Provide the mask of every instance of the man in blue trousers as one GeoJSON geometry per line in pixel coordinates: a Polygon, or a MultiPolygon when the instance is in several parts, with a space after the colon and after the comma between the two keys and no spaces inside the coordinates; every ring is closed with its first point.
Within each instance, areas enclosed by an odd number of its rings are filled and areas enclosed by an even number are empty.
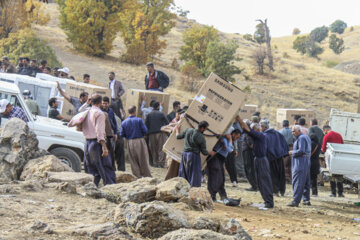
{"type": "Polygon", "coordinates": [[[265,202],[265,208],[274,208],[273,195],[273,190],[272,181],[270,173],[270,169],[269,162],[266,155],[267,153],[267,144],[268,146],[267,140],[265,134],[261,132],[260,124],[256,123],[252,123],[250,128],[238,115],[236,119],[240,124],[242,129],[246,131],[254,140],[253,148],[255,167],[255,171],[258,182],[258,187],[260,191],[262,197],[265,202]]]}
{"type": "Polygon", "coordinates": [[[293,201],[287,206],[294,207],[298,207],[302,198],[304,205],[311,205],[310,200],[310,167],[311,145],[311,141],[309,137],[301,132],[301,126],[295,125],[292,129],[292,133],[296,139],[293,146],[293,150],[289,152],[289,155],[292,155],[292,173],[293,195],[293,201]]]}

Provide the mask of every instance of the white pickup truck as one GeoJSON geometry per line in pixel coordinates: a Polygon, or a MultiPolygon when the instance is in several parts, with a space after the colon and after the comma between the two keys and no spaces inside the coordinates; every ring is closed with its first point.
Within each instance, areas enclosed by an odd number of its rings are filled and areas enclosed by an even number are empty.
{"type": "MultiPolygon", "coordinates": [[[[12,83],[1,82],[0,87],[0,99],[6,99],[13,105],[23,109],[29,120],[28,125],[31,130],[35,132],[39,141],[39,147],[46,150],[56,156],[71,167],[76,171],[81,171],[81,160],[83,160],[85,140],[82,133],[75,130],[75,128],[69,128],[61,121],[40,116],[33,116],[25,103],[21,93],[17,85],[12,83]]],[[[1,125],[2,127],[7,120],[5,116],[1,116],[1,125]]]]}

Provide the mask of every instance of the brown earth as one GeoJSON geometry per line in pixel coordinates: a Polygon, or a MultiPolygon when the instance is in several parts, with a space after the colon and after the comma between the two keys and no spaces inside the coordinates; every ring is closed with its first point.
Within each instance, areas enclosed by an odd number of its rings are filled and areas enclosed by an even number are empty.
{"type": "MultiPolygon", "coordinates": [[[[285,197],[275,197],[275,208],[270,210],[260,210],[249,205],[256,203],[261,203],[262,199],[259,193],[248,192],[244,190],[249,187],[247,183],[241,183],[236,187],[232,187],[227,179],[226,187],[229,197],[242,197],[241,207],[228,207],[215,202],[215,210],[210,214],[220,218],[236,218],[248,233],[255,239],[343,239],[360,239],[360,224],[351,219],[360,217],[360,207],[353,204],[358,200],[355,193],[346,193],[346,198],[331,199],[327,196],[329,192],[329,188],[320,188],[320,197],[312,199],[312,206],[301,206],[297,208],[285,207],[291,200],[291,185],[287,185],[287,191],[285,197]]],[[[116,205],[104,199],[93,199],[81,196],[82,190],[78,188],[79,194],[62,193],[52,188],[45,188],[41,191],[20,191],[16,193],[10,193],[0,192],[0,239],[88,239],[88,237],[72,234],[70,229],[79,224],[100,224],[107,222],[106,218],[116,205]],[[39,221],[47,225],[46,232],[30,230],[30,226],[39,221]]],[[[153,175],[162,180],[165,175],[165,169],[151,168],[153,175]]],[[[13,190],[21,184],[11,184],[13,190]]],[[[131,168],[127,164],[127,169],[131,168]]]]}

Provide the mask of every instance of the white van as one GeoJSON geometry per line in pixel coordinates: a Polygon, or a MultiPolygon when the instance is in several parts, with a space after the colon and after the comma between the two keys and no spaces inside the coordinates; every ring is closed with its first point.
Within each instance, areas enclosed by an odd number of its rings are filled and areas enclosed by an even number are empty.
{"type": "MultiPolygon", "coordinates": [[[[63,122],[41,116],[33,116],[25,103],[19,88],[16,84],[3,81],[0,85],[0,99],[6,99],[14,106],[22,108],[29,120],[28,125],[31,130],[35,132],[39,141],[39,147],[46,150],[56,156],[71,167],[76,171],[81,171],[81,159],[83,159],[84,153],[85,139],[82,133],[75,130],[75,128],[68,128],[63,122]]],[[[6,116],[1,116],[1,126],[3,126],[7,120],[6,116]]]]}

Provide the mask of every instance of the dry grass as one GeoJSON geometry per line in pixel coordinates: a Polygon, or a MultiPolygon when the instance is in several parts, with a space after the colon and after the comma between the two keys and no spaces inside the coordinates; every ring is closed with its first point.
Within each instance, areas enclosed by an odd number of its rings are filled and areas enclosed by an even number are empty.
{"type": "MultiPolygon", "coordinates": [[[[275,72],[269,73],[263,76],[256,75],[251,57],[252,53],[257,46],[256,44],[243,39],[241,35],[221,33],[221,38],[225,40],[229,39],[237,41],[239,45],[237,55],[244,59],[238,65],[246,70],[241,74],[236,76],[236,85],[242,88],[250,85],[252,94],[247,97],[247,104],[258,104],[263,116],[275,122],[276,108],[306,108],[314,110],[321,122],[325,122],[329,115],[329,109],[333,107],[352,112],[356,111],[356,105],[359,91],[359,87],[355,85],[357,76],[345,73],[326,67],[326,61],[335,61],[340,62],[356,60],[360,53],[360,27],[355,27],[351,33],[348,28],[342,36],[345,40],[346,50],[340,55],[335,55],[329,50],[327,41],[322,44],[327,50],[321,55],[321,61],[297,54],[292,48],[292,42],[297,37],[291,36],[272,39],[273,50],[275,63],[275,72]],[[248,79],[243,76],[247,75],[248,79]]],[[[116,39],[113,51],[104,59],[94,58],[78,53],[71,49],[71,44],[66,41],[66,36],[59,26],[58,15],[56,4],[50,4],[46,7],[53,17],[47,26],[36,27],[36,31],[40,37],[48,40],[62,62],[64,66],[68,66],[76,78],[80,78],[84,72],[91,74],[92,78],[103,85],[107,85],[107,71],[116,71],[118,79],[123,81],[126,88],[143,88],[143,80],[146,70],[144,66],[137,66],[119,62],[119,56],[126,51],[119,35],[116,39]]],[[[188,99],[192,98],[194,94],[184,91],[180,81],[180,72],[170,68],[173,58],[179,59],[179,50],[182,44],[182,32],[194,23],[183,19],[178,19],[177,25],[166,37],[167,47],[161,56],[153,60],[157,68],[167,73],[171,79],[171,85],[167,90],[171,95],[171,101],[176,99],[187,105],[188,99]]],[[[180,65],[184,63],[179,61],[180,65]]]]}

